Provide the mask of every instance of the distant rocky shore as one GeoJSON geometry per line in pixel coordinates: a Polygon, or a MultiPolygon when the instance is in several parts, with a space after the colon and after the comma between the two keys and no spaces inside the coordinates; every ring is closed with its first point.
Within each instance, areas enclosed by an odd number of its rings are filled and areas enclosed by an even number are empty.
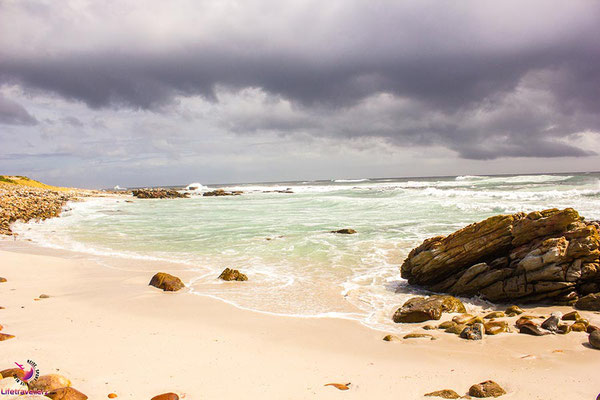
{"type": "Polygon", "coordinates": [[[562,210],[552,209],[526,214],[498,215],[468,226],[448,236],[439,236],[428,239],[411,251],[401,268],[401,274],[409,283],[437,292],[467,297],[480,296],[492,302],[511,302],[524,303],[541,302],[569,305],[576,303],[581,297],[600,292],[600,248],[599,223],[595,221],[586,221],[572,208],[562,210]]]}
{"type": "Polygon", "coordinates": [[[58,216],[67,202],[83,197],[94,195],[95,191],[79,190],[55,190],[51,189],[18,185],[10,183],[0,182],[0,235],[13,235],[11,228],[11,224],[16,221],[44,220],[58,216]]]}

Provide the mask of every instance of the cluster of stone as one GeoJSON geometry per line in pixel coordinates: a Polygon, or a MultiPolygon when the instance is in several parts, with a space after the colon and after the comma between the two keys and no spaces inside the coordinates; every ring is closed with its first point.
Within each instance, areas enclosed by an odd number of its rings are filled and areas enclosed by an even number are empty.
{"type": "Polygon", "coordinates": [[[186,198],[190,195],[186,193],[180,193],[179,191],[172,189],[155,188],[153,189],[138,189],[132,190],[132,195],[137,198],[146,199],[153,199],[176,198],[186,198]]]}
{"type": "Polygon", "coordinates": [[[90,196],[93,192],[81,190],[58,191],[41,188],[23,186],[12,184],[0,183],[0,235],[13,235],[11,228],[11,224],[16,221],[20,221],[27,222],[31,220],[43,220],[55,217],[59,215],[67,202],[81,197],[90,196]]]}

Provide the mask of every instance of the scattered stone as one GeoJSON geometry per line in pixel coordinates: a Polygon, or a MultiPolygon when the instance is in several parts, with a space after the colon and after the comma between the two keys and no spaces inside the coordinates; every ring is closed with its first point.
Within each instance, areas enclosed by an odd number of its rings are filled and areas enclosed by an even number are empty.
{"type": "Polygon", "coordinates": [[[3,277],[0,277],[0,283],[8,282],[7,281],[7,279],[3,277]]]}
{"type": "Polygon", "coordinates": [[[571,325],[571,330],[575,332],[586,332],[587,328],[585,324],[582,322],[576,322],[571,325]]]}
{"type": "Polygon", "coordinates": [[[600,331],[595,331],[591,333],[588,338],[589,343],[592,347],[596,349],[600,349],[600,331]]]}
{"type": "Polygon", "coordinates": [[[150,400],[179,400],[179,396],[177,394],[170,392],[172,393],[166,393],[155,396],[150,400]]]}
{"type": "Polygon", "coordinates": [[[41,299],[45,299],[50,298],[50,296],[46,294],[42,294],[38,297],[41,299]]]}
{"type": "Polygon", "coordinates": [[[329,383],[324,385],[325,386],[332,386],[338,389],[339,390],[349,390],[349,385],[350,387],[351,383],[344,384],[334,383],[329,383]]]}
{"type": "Polygon", "coordinates": [[[356,230],[349,228],[345,228],[343,229],[342,229],[331,231],[331,233],[342,234],[356,234],[357,232],[356,230]]]}
{"type": "Polygon", "coordinates": [[[505,313],[501,311],[495,311],[497,312],[492,312],[484,316],[484,319],[490,319],[501,318],[505,317],[505,313]]]}
{"type": "Polygon", "coordinates": [[[247,281],[248,279],[246,275],[234,269],[226,268],[220,275],[218,278],[227,281],[247,281]]]}
{"type": "Polygon", "coordinates": [[[471,326],[466,326],[460,334],[461,338],[469,340],[482,340],[483,338],[484,328],[483,324],[480,323],[476,323],[471,326]]]}
{"type": "Polygon", "coordinates": [[[534,318],[530,316],[522,316],[515,322],[515,326],[518,328],[519,328],[523,325],[529,322],[534,318]]]}
{"type": "Polygon", "coordinates": [[[244,192],[240,191],[232,191],[228,192],[223,189],[216,189],[216,190],[208,192],[203,193],[203,196],[209,197],[214,196],[231,196],[240,195],[244,192]]]}
{"type": "Polygon", "coordinates": [[[446,322],[442,322],[439,326],[438,324],[438,329],[447,329],[449,328],[457,325],[457,323],[453,321],[444,321],[446,322]]]}
{"type": "Polygon", "coordinates": [[[541,324],[542,328],[552,332],[556,332],[558,329],[559,322],[562,315],[559,311],[555,313],[551,313],[553,314],[541,324]]]}
{"type": "Polygon", "coordinates": [[[519,328],[519,333],[527,334],[535,336],[542,336],[548,334],[548,332],[542,331],[539,326],[532,321],[527,321],[526,323],[522,324],[519,328]]]}
{"type": "Polygon", "coordinates": [[[11,339],[15,337],[15,336],[10,334],[0,333],[0,341],[3,341],[11,339]]]}
{"type": "Polygon", "coordinates": [[[434,295],[429,297],[414,297],[405,302],[402,307],[397,310],[393,317],[393,321],[397,323],[412,323],[423,322],[429,320],[439,320],[443,312],[447,312],[452,313],[456,312],[465,313],[466,309],[460,300],[454,297],[445,295],[434,295]]]}
{"type": "MultiPolygon", "coordinates": [[[[593,311],[600,311],[600,292],[593,294],[589,294],[581,298],[574,304],[575,308],[582,310],[593,311]]],[[[598,269],[598,273],[600,273],[600,269],[598,269]]]]}
{"type": "Polygon", "coordinates": [[[437,391],[425,394],[424,396],[429,397],[440,397],[446,399],[456,399],[460,398],[460,394],[459,396],[455,391],[449,389],[446,389],[437,391]]]}
{"type": "Polygon", "coordinates": [[[462,314],[452,318],[452,321],[458,324],[468,324],[466,323],[474,318],[474,316],[470,314],[462,314]]]}
{"type": "Polygon", "coordinates": [[[451,326],[446,329],[445,330],[446,333],[451,333],[456,335],[460,335],[462,332],[467,326],[468,325],[460,324],[453,323],[455,324],[451,326]]]}
{"type": "Polygon", "coordinates": [[[385,336],[384,336],[383,340],[386,341],[390,342],[393,341],[399,341],[401,340],[398,336],[389,334],[385,336]]]}
{"type": "Polygon", "coordinates": [[[56,389],[49,392],[46,396],[53,400],[87,400],[88,396],[75,389],[71,387],[64,387],[62,388],[56,389]]]}
{"type": "Polygon", "coordinates": [[[132,195],[137,198],[144,199],[153,199],[176,198],[185,198],[189,197],[188,193],[181,193],[176,190],[170,189],[156,188],[158,189],[137,189],[132,191],[132,195]]]}
{"type": "Polygon", "coordinates": [[[150,281],[149,285],[156,287],[165,291],[177,291],[181,289],[185,286],[181,280],[181,279],[175,276],[171,275],[167,273],[159,272],[154,275],[150,281]]]}
{"type": "Polygon", "coordinates": [[[600,327],[599,327],[592,325],[588,325],[586,331],[589,335],[590,334],[595,331],[600,331],[600,327]]]}
{"type": "Polygon", "coordinates": [[[489,380],[484,382],[471,386],[468,393],[471,396],[479,398],[494,397],[498,397],[506,394],[506,391],[496,383],[493,381],[489,380]]]}
{"type": "Polygon", "coordinates": [[[484,324],[485,332],[485,334],[490,335],[495,335],[504,332],[506,332],[508,328],[508,323],[505,321],[491,321],[484,324]]]}
{"type": "Polygon", "coordinates": [[[599,225],[595,222],[586,222],[572,207],[563,210],[553,209],[526,214],[498,215],[468,226],[447,236],[439,236],[427,239],[419,246],[412,250],[401,266],[401,275],[412,285],[418,285],[432,291],[467,297],[478,296],[493,302],[507,302],[516,299],[521,303],[531,303],[548,302],[556,304],[574,304],[580,296],[586,296],[578,303],[583,307],[600,308],[600,292],[595,301],[588,293],[600,280],[600,244],[599,225]]]}
{"type": "Polygon", "coordinates": [[[49,374],[47,375],[42,375],[36,380],[29,383],[29,387],[33,390],[52,391],[63,388],[70,387],[72,383],[67,378],[61,375],[57,374],[49,374]]]}
{"type": "Polygon", "coordinates": [[[559,324],[557,328],[557,329],[556,333],[561,334],[567,334],[571,332],[571,328],[569,325],[565,324],[559,324]]]}
{"type": "Polygon", "coordinates": [[[436,339],[433,335],[429,334],[419,333],[411,333],[404,336],[403,335],[403,339],[407,339],[424,338],[428,338],[431,340],[436,340],[436,339]]]}
{"type": "Polygon", "coordinates": [[[524,312],[524,310],[519,307],[515,305],[508,307],[505,311],[506,316],[512,317],[518,315],[523,314],[524,312]]]}
{"type": "Polygon", "coordinates": [[[581,319],[581,318],[580,314],[576,311],[572,311],[562,316],[562,320],[568,320],[577,321],[581,319]]]}

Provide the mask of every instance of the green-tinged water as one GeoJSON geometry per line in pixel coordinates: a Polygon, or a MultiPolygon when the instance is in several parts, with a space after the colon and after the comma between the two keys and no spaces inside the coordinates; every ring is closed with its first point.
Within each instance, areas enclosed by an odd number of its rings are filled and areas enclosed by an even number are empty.
{"type": "Polygon", "coordinates": [[[309,182],[266,185],[258,184],[236,186],[247,193],[241,196],[205,197],[194,195],[190,199],[150,200],[96,199],[71,205],[72,209],[59,218],[36,224],[21,224],[14,228],[22,235],[44,245],[97,254],[176,261],[193,270],[195,278],[188,283],[195,293],[218,297],[242,307],[277,313],[308,316],[333,315],[359,319],[373,327],[385,327],[393,310],[407,297],[410,290],[400,278],[399,267],[408,251],[427,237],[449,233],[468,224],[496,214],[543,209],[573,207],[588,219],[600,219],[600,173],[585,174],[368,180],[348,182],[309,182]],[[249,276],[249,282],[233,284],[221,282],[215,279],[224,267],[238,268],[249,276]],[[356,235],[333,234],[329,231],[346,227],[358,230],[356,235]],[[263,193],[269,190],[291,188],[295,193],[263,193]]]}

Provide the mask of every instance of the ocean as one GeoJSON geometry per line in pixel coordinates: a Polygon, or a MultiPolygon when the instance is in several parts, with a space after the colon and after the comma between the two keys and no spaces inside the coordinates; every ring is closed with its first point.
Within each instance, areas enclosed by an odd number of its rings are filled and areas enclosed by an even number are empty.
{"type": "MultiPolygon", "coordinates": [[[[409,251],[428,237],[446,234],[493,215],[545,209],[573,207],[588,219],[600,219],[600,172],[565,174],[437,177],[431,178],[333,180],[200,187],[187,199],[154,200],[114,198],[93,198],[83,202],[71,203],[61,217],[42,222],[18,223],[13,228],[20,236],[42,246],[69,250],[95,257],[107,268],[137,269],[149,273],[147,261],[167,272],[187,271],[193,278],[185,282],[192,294],[219,298],[242,308],[283,315],[306,317],[331,317],[355,319],[374,329],[389,329],[394,325],[390,318],[397,307],[420,290],[407,286],[398,269],[409,251]],[[235,268],[248,275],[249,282],[222,282],[216,278],[225,267],[235,268]],[[203,197],[201,192],[218,188],[245,191],[241,196],[203,197]],[[353,228],[359,233],[351,235],[335,234],[330,231],[342,228],[353,228]],[[278,193],[272,191],[289,189],[294,193],[278,193]]],[[[473,307],[486,306],[480,299],[467,299],[473,307]]]]}

